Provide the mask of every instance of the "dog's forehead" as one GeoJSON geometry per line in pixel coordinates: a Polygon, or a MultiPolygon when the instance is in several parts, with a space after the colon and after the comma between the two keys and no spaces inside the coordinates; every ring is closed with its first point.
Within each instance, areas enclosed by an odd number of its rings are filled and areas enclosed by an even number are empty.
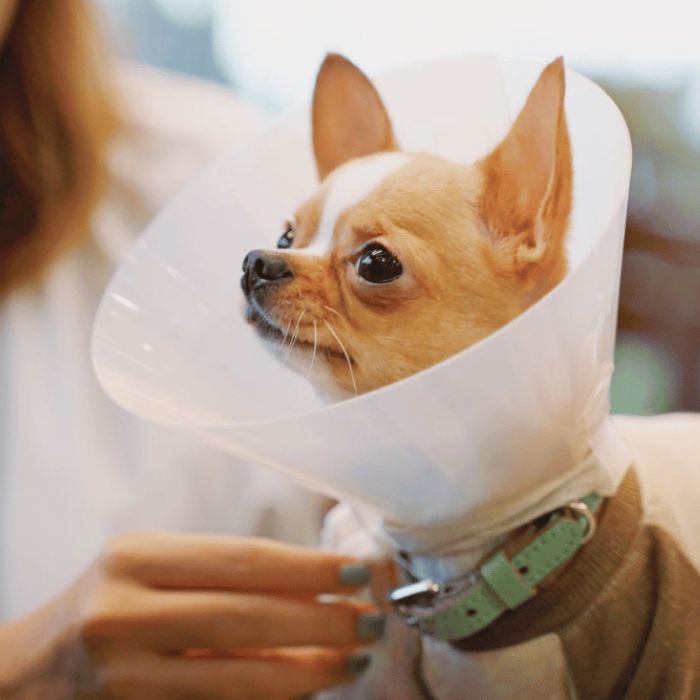
{"type": "Polygon", "coordinates": [[[324,196],[322,201],[318,229],[310,245],[295,252],[317,255],[324,254],[329,249],[336,223],[341,214],[362,201],[378,188],[389,177],[411,161],[414,156],[404,153],[393,152],[373,155],[349,162],[336,170],[324,185],[324,196]]]}

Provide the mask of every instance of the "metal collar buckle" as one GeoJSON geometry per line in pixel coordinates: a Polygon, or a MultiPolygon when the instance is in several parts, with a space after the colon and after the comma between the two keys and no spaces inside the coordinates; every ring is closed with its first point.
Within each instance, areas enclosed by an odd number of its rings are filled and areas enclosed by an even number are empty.
{"type": "Polygon", "coordinates": [[[425,579],[420,581],[403,586],[392,591],[389,596],[390,602],[400,609],[410,605],[429,605],[440,592],[440,585],[434,582],[430,579],[425,579]]]}
{"type": "Polygon", "coordinates": [[[463,594],[478,582],[478,576],[471,572],[467,572],[464,576],[448,580],[444,582],[436,582],[431,579],[425,579],[394,589],[389,595],[389,600],[397,611],[409,625],[415,625],[421,619],[430,617],[436,613],[449,609],[455,600],[461,598],[463,594]]]}

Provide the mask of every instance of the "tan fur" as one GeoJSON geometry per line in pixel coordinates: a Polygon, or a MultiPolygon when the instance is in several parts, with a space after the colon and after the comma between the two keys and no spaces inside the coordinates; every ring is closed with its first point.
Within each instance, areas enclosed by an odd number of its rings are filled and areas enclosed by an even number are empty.
{"type": "Polygon", "coordinates": [[[565,85],[563,60],[559,58],[545,68],[506,138],[492,153],[479,164],[484,173],[485,181],[480,208],[489,231],[496,243],[497,256],[492,262],[498,267],[500,259],[504,274],[516,273],[530,289],[531,303],[537,300],[562,279],[566,271],[565,237],[571,208],[572,182],[571,152],[563,105],[565,85]]]}
{"type": "Polygon", "coordinates": [[[267,314],[281,330],[293,326],[297,368],[308,367],[314,343],[318,345],[317,355],[330,371],[334,382],[344,390],[364,392],[415,373],[471,345],[514,318],[554,286],[567,270],[564,243],[571,203],[572,178],[570,149],[563,108],[564,86],[563,62],[559,58],[544,70],[507,137],[490,155],[474,165],[457,164],[429,154],[416,155],[354,206],[341,213],[336,221],[329,255],[301,255],[293,251],[314,241],[333,174],[350,159],[393,148],[392,129],[377,93],[365,76],[345,59],[335,56],[327,58],[320,70],[314,97],[314,143],[319,174],[327,176],[316,195],[296,212],[294,248],[286,253],[294,273],[294,280],[278,288],[268,305],[267,314]],[[383,285],[371,285],[358,278],[353,264],[364,241],[378,241],[402,262],[404,273],[397,281],[383,285]],[[352,113],[361,105],[369,105],[362,120],[353,123],[352,113]],[[351,360],[352,373],[340,347],[341,341],[351,360]],[[334,122],[341,133],[330,133],[334,122]]]}
{"type": "Polygon", "coordinates": [[[367,77],[348,60],[338,54],[328,54],[318,72],[312,105],[313,143],[319,177],[323,179],[338,166],[352,159],[383,151],[395,150],[396,145],[389,117],[378,93],[367,77]]]}

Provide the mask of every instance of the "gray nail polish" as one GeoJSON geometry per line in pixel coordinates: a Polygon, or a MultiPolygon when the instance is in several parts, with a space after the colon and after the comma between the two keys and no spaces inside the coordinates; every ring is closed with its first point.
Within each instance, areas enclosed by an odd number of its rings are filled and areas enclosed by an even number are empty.
{"type": "Polygon", "coordinates": [[[361,587],[368,584],[371,576],[369,568],[364,564],[358,564],[354,563],[342,565],[339,570],[339,580],[342,585],[353,587],[361,587]]]}
{"type": "Polygon", "coordinates": [[[362,641],[372,641],[380,639],[384,633],[386,619],[384,615],[380,614],[362,614],[358,620],[357,630],[358,638],[362,641]]]}
{"type": "Polygon", "coordinates": [[[346,662],[346,667],[350,675],[357,677],[364,673],[372,662],[372,657],[368,654],[356,654],[349,657],[346,662]]]}

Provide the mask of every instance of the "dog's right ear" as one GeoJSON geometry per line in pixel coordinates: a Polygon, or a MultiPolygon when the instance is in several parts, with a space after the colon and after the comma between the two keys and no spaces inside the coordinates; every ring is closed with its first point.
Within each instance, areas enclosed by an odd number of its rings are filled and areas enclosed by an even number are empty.
{"type": "Polygon", "coordinates": [[[328,54],[322,64],[317,75],[312,105],[313,144],[318,174],[322,181],[333,169],[351,159],[384,151],[397,150],[392,128],[387,112],[377,91],[365,74],[346,58],[338,54],[328,54]]]}

